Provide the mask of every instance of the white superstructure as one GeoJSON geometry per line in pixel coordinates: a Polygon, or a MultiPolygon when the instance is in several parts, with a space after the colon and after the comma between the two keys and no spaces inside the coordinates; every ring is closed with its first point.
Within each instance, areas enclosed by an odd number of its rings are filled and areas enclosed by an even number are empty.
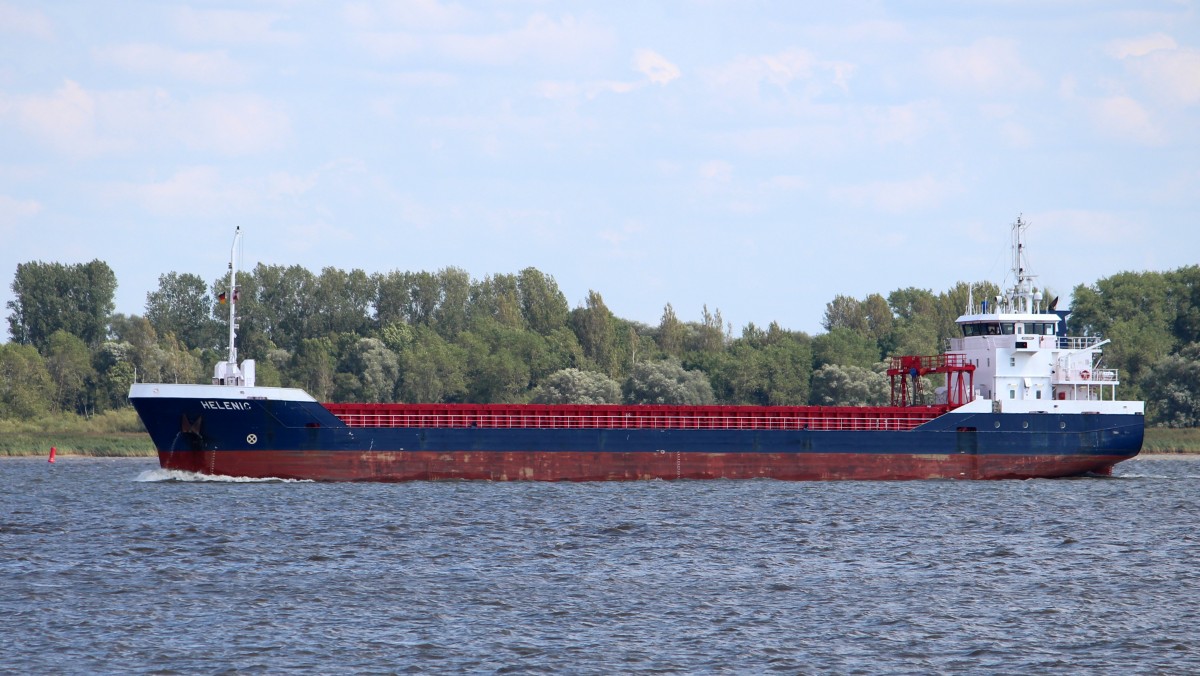
{"type": "Polygon", "coordinates": [[[1028,224],[1019,219],[1012,226],[1013,267],[1014,285],[1002,295],[975,304],[973,297],[966,312],[956,320],[963,333],[962,338],[951,338],[947,358],[974,366],[973,393],[953,392],[956,382],[949,382],[951,401],[968,401],[971,408],[979,408],[981,401],[993,401],[992,410],[1112,412],[1142,412],[1143,402],[1120,402],[1117,407],[1107,402],[1117,402],[1118,370],[1102,367],[1102,346],[1108,342],[1097,336],[1066,337],[1066,311],[1055,311],[1055,301],[1048,300],[1035,285],[1036,277],[1028,272],[1023,236],[1028,224]]]}

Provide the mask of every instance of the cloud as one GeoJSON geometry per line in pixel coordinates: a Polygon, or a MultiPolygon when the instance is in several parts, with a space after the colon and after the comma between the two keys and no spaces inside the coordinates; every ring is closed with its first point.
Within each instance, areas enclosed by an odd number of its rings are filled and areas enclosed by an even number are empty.
{"type": "Polygon", "coordinates": [[[634,221],[629,221],[619,228],[609,228],[599,231],[598,237],[609,244],[608,254],[612,257],[628,259],[644,257],[646,252],[642,247],[630,247],[631,242],[643,232],[644,228],[641,224],[634,221]]]}
{"type": "Polygon", "coordinates": [[[1200,103],[1200,50],[1180,48],[1174,39],[1164,34],[1156,34],[1145,37],[1116,41],[1109,44],[1108,52],[1125,63],[1128,67],[1154,95],[1162,99],[1187,105],[1200,103]]]}
{"type": "Polygon", "coordinates": [[[1138,70],[1144,79],[1151,88],[1164,97],[1186,104],[1200,103],[1200,50],[1178,50],[1170,53],[1157,52],[1146,56],[1144,62],[1138,70]]]}
{"type": "Polygon", "coordinates": [[[848,129],[845,133],[850,135],[852,129],[862,129],[866,134],[866,138],[876,145],[909,144],[917,142],[933,128],[945,120],[944,112],[936,102],[928,101],[916,101],[909,103],[894,105],[865,107],[854,111],[847,116],[848,129]]]}
{"type": "Polygon", "coordinates": [[[92,91],[68,79],[58,90],[48,95],[31,95],[0,101],[0,119],[11,116],[18,126],[63,155],[84,158],[142,149],[166,149],[182,147],[201,152],[233,156],[246,156],[281,147],[291,139],[291,126],[287,113],[273,102],[252,94],[223,95],[178,101],[162,89],[141,89],[110,91],[92,91]]]}
{"type": "Polygon", "coordinates": [[[294,199],[309,193],[318,183],[318,174],[298,175],[286,172],[273,172],[267,176],[264,182],[264,188],[263,195],[272,199],[294,199]]]}
{"type": "Polygon", "coordinates": [[[1093,101],[1091,113],[1097,128],[1113,137],[1154,145],[1162,143],[1164,135],[1145,108],[1137,101],[1127,96],[1114,96],[1093,101]]]}
{"type": "Polygon", "coordinates": [[[523,63],[536,63],[546,66],[592,60],[596,53],[609,50],[615,41],[609,31],[570,16],[557,19],[538,13],[529,17],[524,24],[512,29],[482,33],[452,32],[423,33],[409,30],[365,30],[354,38],[379,58],[390,59],[415,54],[438,56],[457,62],[489,66],[506,66],[523,63]]]}
{"type": "Polygon", "coordinates": [[[0,193],[0,231],[7,231],[18,223],[38,214],[43,210],[43,206],[40,202],[33,200],[21,200],[0,193]]]}
{"type": "Polygon", "coordinates": [[[717,160],[712,160],[702,163],[699,167],[699,175],[704,179],[710,181],[723,182],[729,182],[732,177],[732,166],[728,162],[717,160]]]}
{"type": "Polygon", "coordinates": [[[654,84],[665,85],[681,76],[680,69],[661,55],[649,49],[637,49],[634,54],[634,69],[642,73],[654,84]]]}
{"type": "Polygon", "coordinates": [[[89,157],[114,149],[119,145],[115,141],[103,139],[97,131],[97,101],[94,95],[72,80],[66,80],[59,89],[49,95],[24,96],[0,102],[0,111],[4,111],[16,118],[17,125],[60,152],[73,157],[89,157]]]}
{"type": "Polygon", "coordinates": [[[1119,59],[1144,56],[1155,51],[1164,50],[1173,50],[1177,48],[1176,40],[1162,33],[1148,36],[1123,40],[1116,40],[1109,43],[1108,52],[1119,59]]]}
{"type": "Polygon", "coordinates": [[[1014,90],[1023,90],[1040,84],[1040,79],[1036,73],[1023,64],[1020,54],[1020,49],[1015,41],[997,38],[982,38],[965,47],[952,47],[931,52],[926,58],[926,64],[933,76],[947,85],[978,90],[989,93],[1002,93],[1014,90]]]}
{"type": "Polygon", "coordinates": [[[217,166],[209,165],[183,166],[166,178],[144,182],[118,182],[104,186],[103,196],[110,201],[131,203],[140,209],[161,218],[192,220],[232,215],[244,216],[251,213],[262,213],[270,208],[271,203],[292,204],[310,194],[318,184],[323,172],[336,171],[336,166],[330,165],[307,175],[301,175],[284,172],[274,172],[264,176],[229,179],[217,166]]]}
{"type": "Polygon", "coordinates": [[[644,83],[609,80],[603,80],[583,83],[563,81],[551,81],[541,82],[536,85],[535,90],[537,95],[547,99],[569,101],[581,98],[594,99],[604,93],[621,94],[629,93],[641,87],[644,83]]]}
{"type": "Polygon", "coordinates": [[[553,100],[571,101],[581,98],[594,99],[603,94],[627,94],[651,84],[665,85],[680,77],[681,73],[679,68],[652,50],[640,49],[634,51],[632,61],[632,68],[645,76],[645,80],[635,81],[607,80],[597,80],[588,82],[558,81],[545,81],[537,84],[536,93],[541,97],[553,100]]]}
{"type": "Polygon", "coordinates": [[[898,145],[913,145],[945,125],[947,115],[939,104],[933,101],[916,101],[909,103],[886,106],[869,106],[798,103],[788,109],[785,124],[743,127],[718,135],[721,140],[742,153],[764,156],[784,156],[799,153],[840,154],[864,148],[872,149],[898,145]]]}
{"type": "Polygon", "coordinates": [[[811,99],[824,93],[830,86],[844,92],[848,91],[850,79],[857,70],[855,65],[847,62],[822,60],[806,50],[794,48],[774,54],[751,56],[741,56],[707,73],[706,78],[711,86],[726,93],[732,99],[764,102],[779,99],[811,99]]]}
{"type": "Polygon", "coordinates": [[[210,166],[185,167],[164,180],[147,183],[115,183],[105,190],[106,197],[114,200],[131,202],[147,212],[162,217],[177,217],[202,218],[217,215],[244,212],[253,201],[255,193],[249,186],[233,187],[224,182],[217,168],[210,166]]]}
{"type": "Polygon", "coordinates": [[[955,184],[926,175],[914,179],[895,181],[880,181],[848,186],[836,186],[830,189],[830,198],[855,205],[866,204],[879,210],[891,213],[899,213],[923,210],[938,206],[949,195],[957,190],[955,184]]]}
{"type": "Polygon", "coordinates": [[[51,21],[41,12],[19,8],[8,3],[0,2],[0,32],[18,34],[25,34],[45,40],[49,40],[55,37],[51,21]]]}
{"type": "Polygon", "coordinates": [[[799,192],[806,191],[811,188],[811,183],[806,177],[798,175],[779,175],[773,177],[767,181],[764,187],[772,191],[787,192],[799,192]]]}
{"type": "Polygon", "coordinates": [[[375,30],[382,24],[409,30],[432,31],[456,29],[475,21],[476,15],[472,12],[457,5],[437,2],[436,0],[395,0],[387,2],[354,2],[345,6],[343,14],[348,24],[357,28],[375,30]]]}
{"type": "Polygon", "coordinates": [[[204,44],[219,43],[262,45],[298,45],[303,41],[299,33],[277,29],[275,24],[285,17],[277,13],[245,10],[200,10],[189,7],[182,7],[174,11],[174,27],[178,33],[188,39],[204,44]]]}
{"type": "Polygon", "coordinates": [[[214,97],[191,103],[181,109],[181,121],[184,126],[177,132],[191,149],[203,151],[215,151],[226,156],[245,156],[283,147],[291,137],[290,119],[284,110],[272,102],[259,96],[247,94],[214,97]]]}
{"type": "MultiPolygon", "coordinates": [[[[1045,246],[1039,245],[1039,250],[1051,251],[1060,250],[1064,247],[1079,247],[1083,242],[1113,244],[1118,244],[1127,240],[1130,232],[1138,232],[1144,230],[1145,224],[1133,222],[1126,216],[1099,210],[1078,210],[1064,209],[1029,214],[1026,221],[1035,225],[1034,231],[1040,237],[1050,240],[1045,246]]],[[[1120,251],[1119,245],[1114,251],[1120,251]]]]}
{"type": "Polygon", "coordinates": [[[171,49],[151,44],[128,44],[98,50],[95,56],[130,72],[145,75],[162,75],[181,80],[210,84],[241,84],[247,80],[247,71],[223,51],[189,52],[171,49]]]}

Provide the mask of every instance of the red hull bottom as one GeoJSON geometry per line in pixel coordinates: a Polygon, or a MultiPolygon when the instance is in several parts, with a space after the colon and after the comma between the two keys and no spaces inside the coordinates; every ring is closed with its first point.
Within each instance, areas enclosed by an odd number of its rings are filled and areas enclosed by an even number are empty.
{"type": "Polygon", "coordinates": [[[486,480],[580,481],[706,479],[850,480],[991,479],[1055,478],[1089,473],[1106,474],[1126,456],[1092,456],[860,454],[832,453],[779,454],[753,453],[708,454],[667,452],[641,453],[333,451],[164,451],[159,453],[162,468],[225,476],[335,481],[486,480]]]}

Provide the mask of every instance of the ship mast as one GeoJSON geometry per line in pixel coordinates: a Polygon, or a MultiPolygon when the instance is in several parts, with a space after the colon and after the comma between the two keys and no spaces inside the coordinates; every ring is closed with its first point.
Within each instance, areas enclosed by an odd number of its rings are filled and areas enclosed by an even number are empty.
{"type": "Polygon", "coordinates": [[[1015,279],[1015,284],[1012,290],[1008,292],[1009,312],[1032,313],[1039,311],[1037,307],[1042,299],[1042,295],[1034,285],[1036,275],[1027,274],[1028,263],[1026,259],[1023,235],[1030,224],[1026,222],[1019,216],[1017,220],[1012,226],[1012,273],[1015,279]]]}
{"type": "Polygon", "coordinates": [[[248,359],[243,361],[240,367],[237,362],[236,333],[238,327],[236,309],[239,294],[236,284],[236,256],[241,237],[240,226],[235,230],[229,265],[229,284],[227,294],[224,294],[229,305],[229,338],[227,360],[216,363],[212,380],[213,385],[229,385],[253,387],[255,383],[255,360],[248,359]]]}
{"type": "Polygon", "coordinates": [[[237,326],[236,321],[236,306],[238,298],[236,287],[236,250],[241,237],[240,226],[235,229],[235,235],[231,249],[231,255],[228,267],[229,273],[228,299],[229,303],[229,338],[227,362],[234,366],[237,362],[237,351],[235,343],[237,326]]]}

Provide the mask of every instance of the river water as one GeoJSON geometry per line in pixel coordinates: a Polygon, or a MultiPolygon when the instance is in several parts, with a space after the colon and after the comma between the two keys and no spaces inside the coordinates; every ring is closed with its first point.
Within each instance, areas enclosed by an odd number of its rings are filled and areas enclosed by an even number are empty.
{"type": "Polygon", "coordinates": [[[1200,672],[1199,458],[1151,456],[1120,464],[1113,478],[984,482],[842,482],[708,481],[561,484],[463,482],[387,484],[216,481],[159,470],[153,459],[15,458],[0,461],[0,671],[7,673],[256,673],[261,672],[470,673],[1195,673],[1200,672]]]}

